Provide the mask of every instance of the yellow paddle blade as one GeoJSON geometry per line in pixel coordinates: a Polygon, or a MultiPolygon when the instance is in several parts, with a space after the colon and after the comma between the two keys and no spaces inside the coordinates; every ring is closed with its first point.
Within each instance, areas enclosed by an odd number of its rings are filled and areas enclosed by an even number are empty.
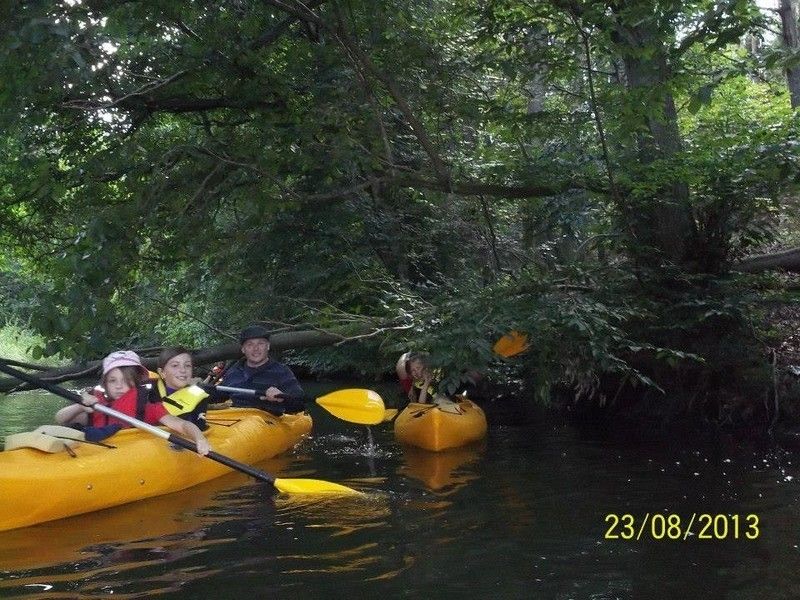
{"type": "Polygon", "coordinates": [[[383,420],[383,422],[387,422],[391,421],[395,418],[399,411],[395,408],[388,408],[390,409],[385,409],[383,420]]]}
{"type": "Polygon", "coordinates": [[[298,478],[293,478],[289,479],[275,479],[274,486],[280,493],[299,494],[326,494],[349,495],[361,495],[361,492],[343,485],[322,480],[298,478]]]}
{"type": "Polygon", "coordinates": [[[338,418],[354,423],[366,425],[373,425],[383,422],[385,409],[381,396],[372,390],[355,388],[336,391],[316,399],[316,403],[338,418]]]}
{"type": "Polygon", "coordinates": [[[526,334],[513,330],[499,339],[493,346],[493,351],[497,354],[506,358],[516,355],[523,352],[529,348],[528,337],[526,334]]]}

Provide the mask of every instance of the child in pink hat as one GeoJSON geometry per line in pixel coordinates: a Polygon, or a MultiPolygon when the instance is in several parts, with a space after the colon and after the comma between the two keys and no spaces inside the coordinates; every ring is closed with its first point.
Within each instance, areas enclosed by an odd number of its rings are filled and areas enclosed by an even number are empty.
{"type": "Polygon", "coordinates": [[[149,371],[142,365],[141,360],[134,351],[114,351],[103,359],[100,386],[93,390],[94,394],[82,392],[83,403],[70,405],[60,410],[56,415],[56,421],[61,424],[78,426],[84,429],[87,440],[98,441],[111,435],[120,429],[130,427],[126,423],[102,413],[94,411],[91,407],[99,402],[115,410],[153,425],[163,425],[193,440],[196,444],[198,453],[205,455],[209,452],[210,446],[204,435],[195,424],[169,414],[161,402],[150,402],[150,389],[142,385],[149,379],[149,371]]]}

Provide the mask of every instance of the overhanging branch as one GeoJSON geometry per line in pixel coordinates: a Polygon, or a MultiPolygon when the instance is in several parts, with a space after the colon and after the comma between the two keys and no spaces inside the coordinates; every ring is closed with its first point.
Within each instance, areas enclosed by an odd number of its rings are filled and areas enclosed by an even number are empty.
{"type": "Polygon", "coordinates": [[[733,270],[742,272],[753,273],[776,269],[784,270],[794,272],[800,272],[800,247],[796,247],[784,251],[754,256],[746,258],[731,267],[733,270]]]}

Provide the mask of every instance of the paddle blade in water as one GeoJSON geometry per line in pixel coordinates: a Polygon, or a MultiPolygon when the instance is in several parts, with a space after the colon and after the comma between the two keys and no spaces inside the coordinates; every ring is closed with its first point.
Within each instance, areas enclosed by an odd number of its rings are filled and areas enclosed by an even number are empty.
{"type": "Polygon", "coordinates": [[[343,485],[322,480],[298,478],[292,478],[288,479],[275,479],[274,486],[280,493],[297,494],[325,494],[348,495],[361,495],[361,492],[343,485]]]}
{"type": "Polygon", "coordinates": [[[528,337],[526,334],[516,331],[512,331],[499,339],[493,346],[493,351],[497,354],[506,358],[512,357],[525,351],[529,348],[528,337]]]}
{"type": "Polygon", "coordinates": [[[363,389],[346,389],[333,392],[317,399],[316,403],[338,418],[354,423],[366,425],[373,425],[383,422],[385,410],[384,403],[380,395],[373,390],[363,389]]]}

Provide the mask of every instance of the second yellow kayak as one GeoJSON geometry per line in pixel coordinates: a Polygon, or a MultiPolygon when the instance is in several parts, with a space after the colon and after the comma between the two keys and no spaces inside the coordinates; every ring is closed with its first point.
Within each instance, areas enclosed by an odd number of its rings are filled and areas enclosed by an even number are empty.
{"type": "Polygon", "coordinates": [[[479,440],[485,437],[487,430],[486,418],[482,409],[467,398],[456,402],[445,402],[439,405],[411,403],[397,416],[394,426],[395,437],[400,443],[434,451],[438,451],[462,446],[479,440]]]}

